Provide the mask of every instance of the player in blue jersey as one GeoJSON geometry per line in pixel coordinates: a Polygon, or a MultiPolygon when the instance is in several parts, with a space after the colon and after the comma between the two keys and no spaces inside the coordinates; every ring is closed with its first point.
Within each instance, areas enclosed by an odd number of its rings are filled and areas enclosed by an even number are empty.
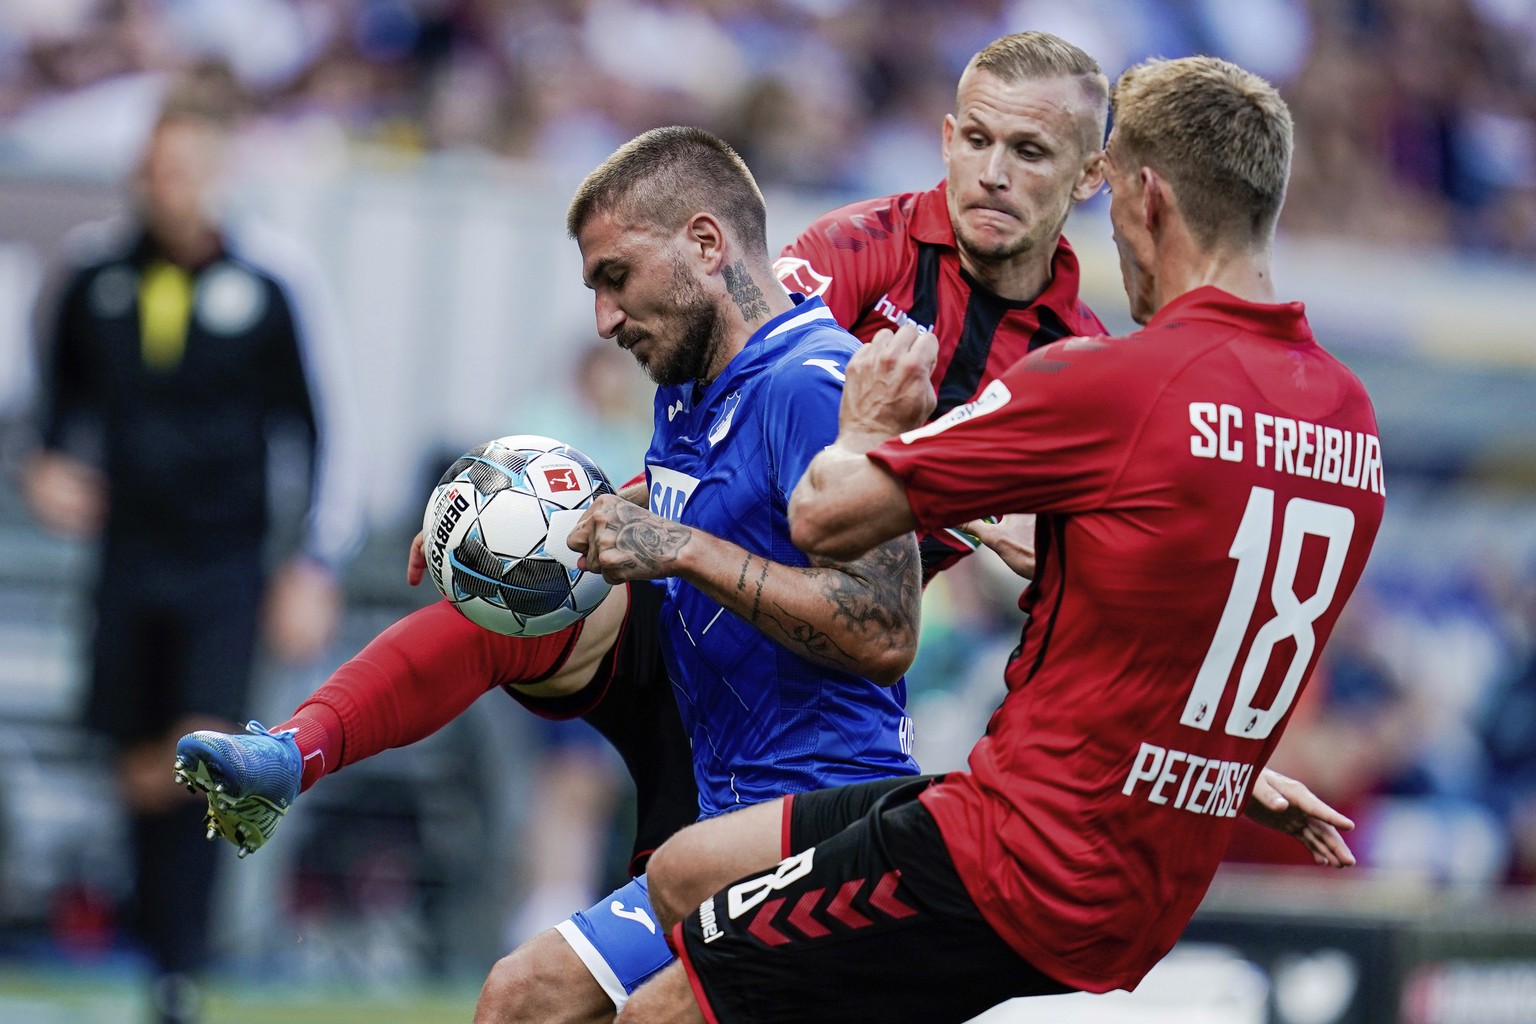
{"type": "MultiPolygon", "coordinates": [[[[811,563],[788,539],[787,500],[809,460],[836,437],[844,367],[858,345],[818,299],[796,306],[772,273],[762,197],[748,169],[725,143],[696,128],[665,128],[646,133],[625,145],[589,176],[571,203],[567,226],[583,252],[583,280],[594,290],[598,331],[631,353],[658,385],[645,485],[597,501],[567,541],[591,569],[624,586],[568,637],[520,641],[460,627],[441,604],[404,619],[343,668],[274,733],[239,738],[201,732],[183,739],[178,765],[189,780],[211,790],[210,831],[251,849],[263,843],[301,784],[378,750],[420,738],[498,683],[537,713],[596,716],[637,685],[675,701],[692,754],[699,809],[706,817],[789,793],[916,772],[902,676],[916,652],[921,572],[915,538],[899,537],[851,564],[811,563]],[[252,765],[287,764],[288,788],[270,795],[252,765]],[[648,635],[660,656],[635,650],[648,635]]],[[[572,1022],[610,1019],[638,984],[672,959],[648,901],[643,874],[590,909],[531,940],[497,963],[482,992],[476,1021],[572,1022]]],[[[657,736],[654,758],[670,754],[671,736],[657,736]]],[[[642,791],[641,753],[626,757],[642,791]]],[[[642,718],[629,731],[656,731],[642,718]]],[[[618,745],[619,725],[604,731],[618,745]]]]}
{"type": "MultiPolygon", "coordinates": [[[[648,509],[618,497],[600,498],[567,540],[588,567],[614,582],[663,581],[658,636],[691,747],[702,815],[709,816],[779,796],[852,780],[915,774],[902,675],[914,655],[921,579],[914,538],[902,537],[853,564],[811,564],[788,539],[787,499],[806,464],[836,436],[844,366],[858,345],[818,299],[797,306],[775,282],[766,245],[763,202],[749,171],[723,142],[698,129],[668,128],[645,133],[615,153],[584,182],[570,205],[567,226],[583,252],[583,280],[594,291],[598,332],[633,354],[657,384],[653,440],[646,458],[648,509]]],[[[558,930],[618,1007],[637,984],[671,959],[640,878],[558,930]]],[[[530,989],[569,959],[551,954],[533,968],[516,952],[494,970],[480,1001],[481,1020],[522,1020],[530,989]]],[[[591,989],[566,974],[567,995],[591,989]]]]}
{"type": "MultiPolygon", "coordinates": [[[[674,384],[653,351],[667,343],[623,314],[611,260],[626,247],[601,213],[595,226],[577,226],[597,293],[600,327],[659,374],[653,439],[646,457],[650,512],[615,497],[600,501],[569,543],[612,582],[660,578],[665,587],[660,638],[693,752],[702,814],[709,816],[791,791],[824,787],[842,779],[913,773],[904,703],[910,603],[900,595],[905,553],[893,547],[867,567],[814,567],[788,542],[786,496],[809,462],[835,435],[843,366],[859,344],[838,325],[819,298],[796,307],[778,290],[772,303],[751,284],[757,330],[739,341],[722,334],[709,364],[674,384]],[[858,614],[879,630],[893,629],[887,649],[843,650],[823,620],[849,614],[843,589],[886,593],[891,609],[862,597],[858,614]]],[[[641,257],[669,277],[679,271],[676,262],[641,257]]],[[[633,294],[643,269],[629,265],[623,289],[633,294]]]]}

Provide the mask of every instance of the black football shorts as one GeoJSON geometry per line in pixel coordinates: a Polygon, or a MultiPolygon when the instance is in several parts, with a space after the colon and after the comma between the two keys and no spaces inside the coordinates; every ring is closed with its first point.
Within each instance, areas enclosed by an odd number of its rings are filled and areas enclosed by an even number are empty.
{"type": "Polygon", "coordinates": [[[924,777],[885,780],[795,796],[788,811],[790,840],[813,842],[769,871],[740,880],[711,897],[677,926],[672,936],[705,1019],[710,1024],[840,1024],[869,1021],[935,1024],[966,1021],[1010,997],[1071,992],[1024,961],[982,919],[957,874],[935,822],[916,797],[933,779],[924,777]]]}

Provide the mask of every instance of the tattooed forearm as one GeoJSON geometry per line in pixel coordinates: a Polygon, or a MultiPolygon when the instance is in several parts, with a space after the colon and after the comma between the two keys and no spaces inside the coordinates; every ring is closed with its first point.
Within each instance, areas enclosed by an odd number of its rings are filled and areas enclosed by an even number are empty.
{"type": "Polygon", "coordinates": [[[857,674],[862,672],[859,658],[838,645],[827,632],[817,629],[811,622],[797,617],[781,604],[776,606],[780,615],[767,617],[769,623],[776,628],[779,642],[793,651],[825,664],[831,664],[857,674]]]}
{"type": "Polygon", "coordinates": [[[852,563],[819,562],[809,566],[790,566],[744,550],[701,531],[657,521],[653,526],[654,540],[613,546],[628,549],[645,547],[645,554],[676,549],[674,561],[655,575],[674,575],[686,580],[779,645],[801,657],[887,686],[898,681],[915,654],[920,609],[921,583],[916,543],[910,534],[886,543],[852,563]]]}
{"type": "Polygon", "coordinates": [[[800,571],[807,586],[826,603],[809,619],[805,609],[792,609],[784,601],[773,601],[771,614],[760,611],[762,578],[751,621],[783,645],[805,657],[861,675],[871,675],[877,664],[909,659],[915,648],[920,615],[921,588],[920,559],[914,538],[910,534],[888,542],[851,564],[826,563],[800,571]]]}
{"type": "Polygon", "coordinates": [[[739,259],[734,263],[723,268],[723,276],[729,295],[738,307],[744,319],[749,323],[768,317],[771,311],[761,290],[751,276],[744,261],[739,259]]]}
{"type": "Polygon", "coordinates": [[[611,550],[602,555],[604,566],[627,563],[627,568],[639,567],[649,574],[668,575],[680,552],[691,536],[691,530],[686,526],[657,517],[626,502],[614,505],[614,522],[608,528],[614,531],[611,550]]]}
{"type": "Polygon", "coordinates": [[[759,623],[763,588],[768,575],[771,563],[767,559],[763,559],[762,569],[757,581],[751,616],[749,621],[755,624],[759,623]]]}

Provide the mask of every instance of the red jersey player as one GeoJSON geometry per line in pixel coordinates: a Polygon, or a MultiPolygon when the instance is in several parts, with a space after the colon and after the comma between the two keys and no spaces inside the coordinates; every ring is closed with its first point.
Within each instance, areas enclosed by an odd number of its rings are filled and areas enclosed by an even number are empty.
{"type": "Polygon", "coordinates": [[[1107,167],[1114,231],[1133,315],[1145,328],[1125,338],[1070,338],[1026,356],[968,404],[927,425],[936,342],[910,326],[879,336],[850,363],[838,440],[811,464],[790,504],[796,542],[820,557],[842,558],[915,526],[933,529],[988,513],[1030,510],[1040,515],[1039,574],[1023,600],[1032,616],[1006,673],[1007,695],[963,771],[927,783],[887,782],[793,797],[680,832],[651,859],[652,902],[672,921],[681,962],[632,999],[619,1021],[964,1021],[1009,997],[1134,986],[1175,943],[1205,892],[1252,785],[1279,740],[1292,705],[1362,571],[1382,517],[1384,490],[1375,416],[1362,384],[1314,340],[1300,304],[1275,302],[1270,247],[1289,172],[1292,121],[1282,99],[1265,81],[1214,57],[1139,64],[1117,82],[1107,167]],[[777,831],[792,857],[718,891],[717,851],[777,831]]]}
{"type": "Polygon", "coordinates": [[[955,110],[942,125],[946,180],[928,191],[887,196],[851,204],[822,216],[783,250],[774,268],[788,289],[823,298],[839,322],[866,343],[880,331],[910,322],[934,334],[940,347],[933,373],[940,414],[971,399],[979,387],[1035,348],[1061,338],[1102,333],[1102,324],[1078,297],[1078,260],[1061,235],[1070,209],[1097,192],[1102,182],[1101,159],[1109,86],[1096,61],[1075,45],[1042,31],[1003,36],[975,55],[959,82],[955,110]]]}
{"type": "MultiPolygon", "coordinates": [[[[880,330],[911,323],[933,333],[940,349],[932,374],[939,415],[973,398],[977,390],[1032,350],[1064,337],[1103,334],[1103,325],[1079,297],[1079,262],[1061,233],[1071,209],[1097,192],[1102,182],[1101,157],[1108,103],[1108,83],[1097,62],[1079,47],[1046,32],[1022,32],[997,39],[974,56],[958,83],[955,113],[946,117],[942,128],[946,180],[930,190],[857,202],[822,216],[783,250],[774,267],[787,289],[823,298],[838,321],[866,343],[880,330]]],[[[921,536],[927,578],[975,547],[975,540],[962,531],[942,530],[921,536]]],[[[1009,530],[974,528],[1017,569],[1028,569],[1027,549],[1014,558],[1013,544],[1029,545],[1029,523],[1018,519],[1009,530]]]]}

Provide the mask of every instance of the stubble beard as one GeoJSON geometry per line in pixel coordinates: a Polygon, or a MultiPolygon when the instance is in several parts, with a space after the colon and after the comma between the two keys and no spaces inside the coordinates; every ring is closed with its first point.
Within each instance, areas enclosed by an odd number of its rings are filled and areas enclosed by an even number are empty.
{"type": "Polygon", "coordinates": [[[723,323],[718,307],[682,267],[675,267],[673,287],[668,299],[677,333],[672,344],[657,347],[650,360],[642,366],[653,382],[659,386],[675,386],[704,378],[720,348],[723,323]]]}
{"type": "Polygon", "coordinates": [[[1035,247],[1036,240],[1030,232],[1025,231],[1013,239],[986,244],[979,243],[959,224],[955,224],[955,230],[957,245],[976,263],[984,265],[1001,265],[1030,251],[1035,247]]]}

